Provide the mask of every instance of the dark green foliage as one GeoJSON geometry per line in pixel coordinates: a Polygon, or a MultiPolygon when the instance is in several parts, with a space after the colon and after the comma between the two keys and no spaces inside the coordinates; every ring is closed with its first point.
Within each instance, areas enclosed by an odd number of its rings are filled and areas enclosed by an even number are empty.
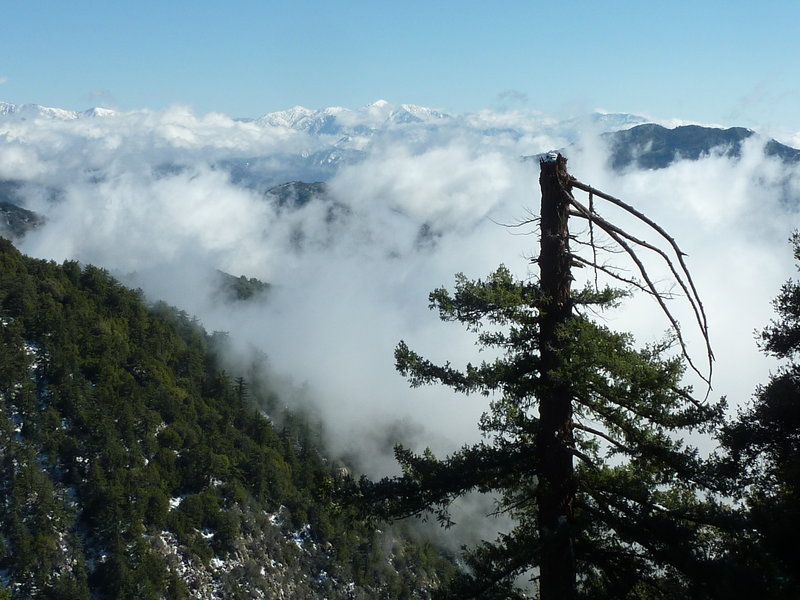
{"type": "MultiPolygon", "coordinates": [[[[570,380],[573,392],[573,420],[576,494],[572,530],[581,598],[697,598],[713,596],[713,583],[708,577],[715,566],[717,530],[728,522],[728,510],[699,498],[717,487],[698,451],[681,441],[680,434],[708,431],[721,421],[724,402],[703,404],[692,399],[691,390],[680,386],[683,364],[669,354],[670,342],[638,350],[629,335],[616,333],[588,318],[585,309],[602,310],[619,302],[620,292],[585,289],[573,295],[575,315],[557,330],[566,367],[553,376],[570,380]]],[[[520,578],[535,578],[541,542],[537,525],[537,478],[536,449],[539,403],[545,401],[539,364],[538,332],[545,298],[536,282],[516,280],[503,266],[484,280],[471,281],[459,274],[454,292],[439,288],[430,295],[431,304],[445,321],[458,321],[478,336],[478,344],[491,358],[461,369],[430,363],[401,342],[396,351],[397,368],[415,386],[439,382],[466,394],[481,393],[492,399],[479,425],[487,440],[464,448],[441,460],[427,451],[419,455],[399,446],[395,452],[404,474],[375,483],[362,479],[357,489],[367,510],[384,518],[397,518],[431,511],[445,524],[449,523],[448,507],[455,498],[473,491],[495,493],[499,509],[517,523],[511,532],[472,550],[466,557],[467,568],[442,593],[442,598],[527,598],[516,586],[520,578]]]]}
{"type": "MultiPolygon", "coordinates": [[[[800,283],[788,280],[773,303],[778,316],[760,335],[764,352],[788,361],[770,379],[768,383],[758,388],[753,401],[723,433],[721,439],[729,454],[721,466],[728,476],[733,493],[746,501],[746,521],[739,537],[732,541],[732,568],[743,580],[739,587],[740,597],[747,597],[748,591],[765,597],[786,599],[800,597],[800,547],[795,536],[800,529],[800,364],[797,359],[800,352],[800,283]]],[[[792,237],[795,258],[800,266],[800,233],[792,237]]]]}
{"type": "Polygon", "coordinates": [[[219,286],[217,296],[225,301],[244,301],[254,299],[263,299],[270,288],[270,284],[261,281],[255,278],[248,278],[243,275],[238,277],[229,274],[222,271],[217,271],[219,286]]]}
{"type": "MultiPolygon", "coordinates": [[[[223,371],[213,350],[223,336],[208,336],[193,318],[160,302],[148,308],[140,292],[124,288],[101,269],[69,262],[62,265],[23,257],[9,242],[0,238],[0,571],[7,575],[12,598],[189,598],[193,594],[165,558],[162,538],[172,536],[191,560],[208,568],[212,560],[237,556],[258,546],[265,562],[299,563],[299,554],[268,519],[269,513],[278,513],[284,534],[302,529],[309,542],[331,549],[316,551],[316,572],[327,572],[344,581],[353,576],[376,597],[399,586],[406,595],[434,585],[412,573],[400,575],[388,564],[382,542],[371,528],[353,521],[353,509],[337,506],[329,496],[338,469],[320,454],[315,429],[308,420],[287,415],[279,432],[257,407],[268,404],[259,387],[223,371]]],[[[251,562],[248,569],[259,576],[251,585],[265,585],[260,566],[251,562]]],[[[432,569],[438,577],[448,565],[441,557],[432,569]]],[[[225,586],[245,574],[232,572],[225,586]]],[[[250,597],[233,590],[228,597],[250,597]]]]}

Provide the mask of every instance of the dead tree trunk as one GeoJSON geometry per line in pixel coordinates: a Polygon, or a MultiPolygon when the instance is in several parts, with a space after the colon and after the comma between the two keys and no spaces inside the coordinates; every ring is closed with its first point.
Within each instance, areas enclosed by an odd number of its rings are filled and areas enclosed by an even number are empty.
{"type": "Polygon", "coordinates": [[[540,284],[545,300],[541,317],[539,333],[541,395],[539,405],[540,418],[536,446],[539,480],[537,489],[538,519],[541,547],[539,588],[541,600],[570,600],[576,593],[575,560],[572,541],[573,502],[575,491],[573,463],[572,388],[566,374],[562,327],[572,316],[571,293],[571,256],[569,246],[568,218],[571,197],[569,176],[566,169],[566,159],[559,154],[541,160],[540,186],[542,195],[540,219],[540,284]]]}

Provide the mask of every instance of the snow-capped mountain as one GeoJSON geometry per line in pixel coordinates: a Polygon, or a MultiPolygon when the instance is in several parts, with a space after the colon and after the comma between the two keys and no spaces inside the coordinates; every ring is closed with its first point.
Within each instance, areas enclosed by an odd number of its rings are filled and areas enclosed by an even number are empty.
{"type": "Polygon", "coordinates": [[[94,117],[105,117],[117,115],[117,111],[110,109],[102,107],[94,107],[87,110],[80,113],[79,112],[79,116],[94,117]]]}
{"type": "MultiPolygon", "coordinates": [[[[0,132],[4,124],[25,129],[14,134],[18,138],[36,130],[36,138],[50,124],[57,125],[53,132],[59,140],[50,146],[93,144],[106,136],[93,133],[89,139],[81,129],[80,119],[96,119],[110,135],[116,135],[118,124],[126,123],[134,139],[141,134],[145,145],[150,134],[161,140],[160,161],[153,173],[176,173],[200,154],[211,167],[228,173],[233,182],[248,188],[263,190],[286,181],[328,181],[347,166],[355,165],[388,148],[404,148],[412,157],[453,143],[462,148],[493,149],[511,158],[531,156],[557,148],[578,148],[586,137],[600,134],[610,148],[612,166],[619,171],[634,164],[641,168],[663,168],[679,158],[697,159],[723,144],[736,156],[742,141],[755,133],[744,129],[731,138],[730,131],[698,126],[666,129],[639,115],[601,111],[560,120],[534,111],[483,111],[457,115],[418,105],[379,100],[357,109],[335,106],[315,109],[299,106],[265,114],[259,118],[230,120],[191,115],[189,111],[141,111],[125,113],[98,107],[79,112],[33,104],[18,105],[0,101],[0,132]],[[62,126],[59,122],[75,122],[77,127],[62,126]]],[[[791,163],[799,161],[798,151],[771,141],[767,152],[791,163]]],[[[107,147],[98,148],[97,164],[102,165],[107,155],[107,147]]],[[[138,143],[120,145],[121,149],[136,147],[138,143]]]]}
{"type": "Polygon", "coordinates": [[[435,109],[409,104],[394,105],[384,100],[378,100],[361,110],[374,118],[377,122],[404,123],[415,122],[419,123],[424,122],[434,122],[452,119],[452,116],[435,109]]]}
{"type": "Polygon", "coordinates": [[[28,104],[18,105],[4,102],[0,102],[0,117],[9,117],[22,120],[29,119],[34,119],[73,120],[84,117],[104,117],[116,114],[116,111],[109,109],[100,107],[96,107],[83,111],[76,111],[33,104],[28,104]]]}
{"type": "MultiPolygon", "coordinates": [[[[595,112],[585,116],[561,120],[546,119],[527,113],[495,113],[490,111],[455,116],[437,109],[406,103],[395,104],[384,100],[378,100],[361,108],[351,109],[339,106],[311,109],[299,105],[285,110],[267,113],[256,119],[236,119],[242,122],[251,122],[263,127],[281,128],[318,136],[336,136],[335,146],[362,147],[366,140],[383,131],[398,131],[408,127],[423,130],[456,125],[484,135],[506,134],[516,138],[533,131],[565,137],[571,141],[587,126],[600,133],[626,129],[650,121],[643,117],[626,113],[595,112]]],[[[21,120],[47,119],[68,121],[84,118],[106,117],[122,114],[108,108],[96,107],[83,111],[76,111],[34,104],[14,104],[0,101],[0,117],[21,120]]]]}
{"type": "Polygon", "coordinates": [[[379,100],[357,110],[353,110],[342,107],[329,107],[317,110],[296,106],[286,110],[268,113],[254,121],[261,126],[283,127],[315,134],[344,135],[361,135],[398,124],[419,123],[419,124],[438,123],[452,119],[450,115],[434,109],[410,104],[392,104],[385,100],[379,100]]]}
{"type": "Polygon", "coordinates": [[[338,115],[349,110],[344,108],[333,107],[317,110],[308,109],[302,106],[296,106],[285,110],[269,113],[255,120],[256,124],[277,127],[282,127],[315,133],[319,133],[329,123],[335,120],[338,115]]]}

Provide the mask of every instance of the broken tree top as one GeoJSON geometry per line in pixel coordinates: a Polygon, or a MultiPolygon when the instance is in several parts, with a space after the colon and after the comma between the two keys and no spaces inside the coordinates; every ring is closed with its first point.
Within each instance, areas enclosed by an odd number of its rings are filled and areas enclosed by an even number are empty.
{"type": "Polygon", "coordinates": [[[545,153],[540,156],[540,162],[547,163],[551,163],[557,161],[560,155],[558,152],[553,151],[551,152],[545,153]]]}

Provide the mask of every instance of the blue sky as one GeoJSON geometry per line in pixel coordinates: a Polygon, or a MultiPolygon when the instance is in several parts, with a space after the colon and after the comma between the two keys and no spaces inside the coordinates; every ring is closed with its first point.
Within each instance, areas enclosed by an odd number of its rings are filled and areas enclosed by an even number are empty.
{"type": "Polygon", "coordinates": [[[630,2],[394,1],[201,1],[0,1],[3,26],[0,47],[0,100],[17,104],[34,103],[80,110],[100,104],[126,110],[188,104],[199,114],[217,110],[233,117],[252,117],[300,104],[314,109],[337,104],[355,109],[379,98],[434,107],[454,113],[491,109],[537,109],[558,117],[599,109],[642,114],[660,119],[674,118],[774,130],[800,131],[800,2],[793,0],[752,2],[630,2]]]}

